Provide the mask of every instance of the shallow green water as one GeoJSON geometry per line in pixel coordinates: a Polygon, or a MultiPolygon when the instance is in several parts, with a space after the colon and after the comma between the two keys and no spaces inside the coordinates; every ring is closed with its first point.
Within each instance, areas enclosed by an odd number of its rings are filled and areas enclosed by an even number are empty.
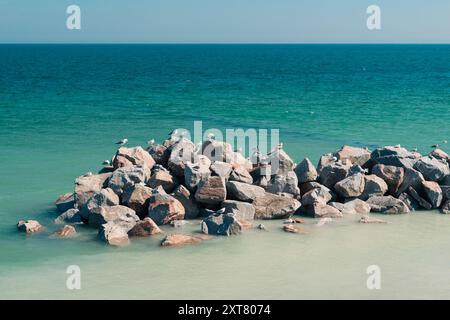
{"type": "Polygon", "coordinates": [[[214,239],[197,246],[175,249],[159,248],[157,238],[134,241],[130,247],[118,249],[108,248],[95,240],[93,230],[82,230],[79,238],[66,241],[51,240],[47,237],[54,227],[50,222],[56,215],[52,203],[58,195],[71,190],[74,178],[84,172],[97,170],[102,160],[114,153],[116,140],[127,136],[133,145],[144,144],[149,138],[163,139],[169,130],[176,127],[192,128],[193,120],[202,120],[204,128],[278,128],[286,150],[298,161],[307,155],[316,161],[321,154],[332,151],[344,144],[373,147],[388,144],[400,144],[427,152],[431,144],[450,139],[450,46],[272,46],[268,45],[192,46],[17,46],[1,45],[0,50],[0,134],[2,145],[0,163],[0,298],[340,298],[450,298],[450,256],[444,246],[450,239],[450,218],[436,213],[416,213],[406,216],[387,217],[391,223],[387,225],[359,225],[351,218],[323,228],[312,227],[309,235],[289,235],[279,230],[281,222],[267,223],[273,231],[266,233],[251,231],[239,237],[214,239]],[[16,233],[15,224],[21,218],[36,218],[48,227],[47,233],[29,237],[16,233]],[[82,291],[70,291],[65,288],[66,266],[77,263],[82,269],[82,291]],[[380,265],[382,272],[382,290],[371,291],[366,288],[366,267],[372,264],[380,265]]]}

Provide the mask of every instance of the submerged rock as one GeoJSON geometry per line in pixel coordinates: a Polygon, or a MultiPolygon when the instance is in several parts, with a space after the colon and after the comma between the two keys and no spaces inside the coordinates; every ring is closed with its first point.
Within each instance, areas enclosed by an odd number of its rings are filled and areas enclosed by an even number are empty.
{"type": "Polygon", "coordinates": [[[284,219],[288,218],[292,215],[297,211],[301,205],[300,202],[295,199],[288,197],[273,194],[269,193],[265,193],[264,195],[256,197],[252,204],[255,209],[255,219],[284,219]]]}
{"type": "Polygon", "coordinates": [[[297,175],[298,181],[299,183],[303,183],[316,181],[318,174],[316,168],[308,158],[306,158],[296,166],[294,170],[296,175],[297,175]]]}
{"type": "Polygon", "coordinates": [[[147,217],[142,220],[138,221],[134,227],[130,230],[128,231],[128,235],[132,237],[146,237],[154,235],[163,233],[162,231],[158,226],[151,218],[147,217]]]}
{"type": "Polygon", "coordinates": [[[77,235],[76,229],[72,226],[69,225],[65,225],[64,227],[58,230],[51,235],[51,237],[56,238],[69,238],[73,237],[77,235]]]}
{"type": "Polygon", "coordinates": [[[58,198],[55,202],[56,207],[58,211],[62,213],[70,209],[74,208],[75,204],[75,196],[73,192],[69,193],[66,193],[58,197],[58,198]]]}
{"type": "Polygon", "coordinates": [[[159,187],[153,191],[149,201],[148,215],[156,224],[160,225],[165,224],[169,224],[173,220],[180,220],[184,219],[185,214],[185,210],[181,202],[172,196],[167,194],[161,187],[159,187]]]}
{"type": "Polygon", "coordinates": [[[432,208],[439,208],[443,200],[443,195],[442,190],[438,183],[437,182],[429,181],[423,181],[422,184],[423,189],[426,196],[432,206],[432,208]]]}
{"type": "Polygon", "coordinates": [[[214,214],[209,216],[202,221],[202,232],[206,234],[213,235],[223,235],[228,236],[233,235],[240,234],[243,228],[242,225],[235,216],[231,213],[226,213],[222,214],[214,214]]]}
{"type": "Polygon", "coordinates": [[[253,185],[246,184],[241,182],[232,181],[228,181],[226,184],[227,192],[230,198],[233,199],[248,202],[252,202],[258,197],[264,196],[266,194],[265,190],[261,187],[253,185]]]}
{"type": "Polygon", "coordinates": [[[375,196],[370,198],[366,201],[370,206],[372,212],[376,212],[388,214],[394,214],[409,213],[410,211],[407,205],[400,200],[395,198],[392,196],[375,196]]]}
{"type": "Polygon", "coordinates": [[[117,151],[115,156],[113,160],[113,165],[115,169],[124,167],[137,166],[145,166],[151,169],[155,163],[155,162],[151,155],[145,150],[139,146],[131,148],[124,147],[120,147],[117,151]]]}
{"type": "Polygon", "coordinates": [[[335,191],[343,198],[358,197],[363,193],[365,185],[365,179],[363,174],[358,173],[350,176],[336,183],[334,187],[335,191]]]}
{"type": "Polygon", "coordinates": [[[366,215],[365,215],[360,218],[359,223],[370,224],[386,224],[387,222],[383,220],[375,218],[370,217],[366,215]]]}
{"type": "Polygon", "coordinates": [[[289,233],[293,233],[306,234],[306,233],[303,229],[292,224],[286,224],[288,225],[284,225],[283,228],[284,231],[289,233]]]}
{"type": "Polygon", "coordinates": [[[199,235],[193,235],[175,234],[171,234],[173,235],[168,235],[162,240],[161,245],[162,246],[178,246],[192,244],[197,244],[205,240],[209,239],[210,238],[206,238],[199,235]]]}
{"type": "Polygon", "coordinates": [[[28,234],[35,233],[39,232],[43,230],[43,227],[38,221],[34,220],[20,220],[17,224],[18,231],[25,232],[28,234]]]}

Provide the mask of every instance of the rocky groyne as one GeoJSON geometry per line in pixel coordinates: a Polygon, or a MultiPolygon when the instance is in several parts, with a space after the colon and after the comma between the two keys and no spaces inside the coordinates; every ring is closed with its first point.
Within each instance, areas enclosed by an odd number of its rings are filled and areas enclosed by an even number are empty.
{"type": "MultiPolygon", "coordinates": [[[[227,143],[211,139],[198,146],[184,137],[172,137],[160,144],[152,142],[148,148],[120,146],[112,159],[97,174],[87,173],[75,179],[74,191],[60,196],[56,201],[56,207],[61,213],[54,222],[65,226],[50,236],[61,238],[75,237],[77,225],[82,224],[98,229],[98,238],[109,245],[120,246],[128,244],[133,237],[146,237],[163,233],[159,226],[169,224],[181,227],[189,218],[201,221],[198,234],[171,234],[166,236],[161,244],[167,246],[198,243],[211,237],[236,235],[250,228],[265,229],[264,224],[254,220],[283,219],[280,229],[290,233],[304,233],[300,226],[305,221],[294,215],[320,218],[320,224],[327,224],[333,219],[348,215],[360,215],[360,223],[384,223],[380,216],[374,217],[369,213],[392,214],[405,214],[422,209],[438,209],[443,213],[450,214],[450,156],[437,147],[425,156],[398,146],[387,146],[371,151],[366,148],[344,146],[339,150],[322,156],[316,166],[307,158],[296,164],[280,145],[267,156],[256,153],[247,159],[227,143]],[[274,158],[277,162],[276,171],[273,165],[274,158]]],[[[17,224],[18,230],[28,233],[42,232],[45,228],[35,220],[22,220],[17,224]]]]}

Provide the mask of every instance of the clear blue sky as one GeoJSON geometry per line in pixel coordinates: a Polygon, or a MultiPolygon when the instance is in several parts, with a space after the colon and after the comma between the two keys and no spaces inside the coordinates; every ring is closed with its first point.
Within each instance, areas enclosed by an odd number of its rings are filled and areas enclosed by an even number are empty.
{"type": "Polygon", "coordinates": [[[450,43],[450,0],[268,0],[71,0],[0,0],[0,42],[94,42],[207,43],[253,43],[257,42],[308,43],[337,43],[341,42],[360,43],[392,42],[397,43],[450,43]],[[382,31],[369,31],[366,27],[366,8],[371,4],[380,5],[382,12],[382,31]],[[71,3],[81,6],[82,18],[82,30],[67,30],[65,22],[67,17],[66,9],[71,3]]]}

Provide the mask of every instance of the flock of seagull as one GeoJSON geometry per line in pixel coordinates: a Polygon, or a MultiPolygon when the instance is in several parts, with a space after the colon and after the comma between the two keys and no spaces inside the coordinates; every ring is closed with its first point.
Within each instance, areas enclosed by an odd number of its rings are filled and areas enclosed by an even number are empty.
{"type": "MultiPolygon", "coordinates": [[[[267,156],[263,155],[259,152],[257,148],[254,148],[252,158],[256,159],[263,164],[268,161],[267,156]]],[[[180,135],[178,129],[173,130],[168,136],[171,138],[177,138],[182,137],[186,134],[183,131],[180,135]]],[[[114,143],[119,146],[122,146],[128,143],[129,139],[125,138],[114,143]]],[[[208,133],[206,137],[210,140],[214,140],[216,136],[212,133],[208,133]]],[[[148,140],[148,146],[151,147],[155,145],[155,139],[148,140]]],[[[104,160],[102,164],[104,166],[110,166],[112,161],[108,160],[104,160]]],[[[194,152],[197,152],[201,147],[202,143],[200,142],[195,146],[194,152]]],[[[283,148],[283,143],[279,143],[275,149],[280,150],[283,148]]],[[[438,144],[434,144],[430,147],[435,150],[441,146],[438,144]]],[[[413,152],[417,152],[418,148],[416,147],[410,150],[413,152]]],[[[242,148],[238,148],[235,152],[242,152],[242,148]]],[[[449,142],[445,139],[442,144],[446,144],[449,142]]],[[[394,147],[400,148],[402,146],[399,144],[394,147]]],[[[332,158],[335,161],[339,160],[335,157],[332,158]]],[[[368,150],[367,146],[364,148],[368,150]]],[[[333,154],[327,154],[331,156],[333,154]]]]}

